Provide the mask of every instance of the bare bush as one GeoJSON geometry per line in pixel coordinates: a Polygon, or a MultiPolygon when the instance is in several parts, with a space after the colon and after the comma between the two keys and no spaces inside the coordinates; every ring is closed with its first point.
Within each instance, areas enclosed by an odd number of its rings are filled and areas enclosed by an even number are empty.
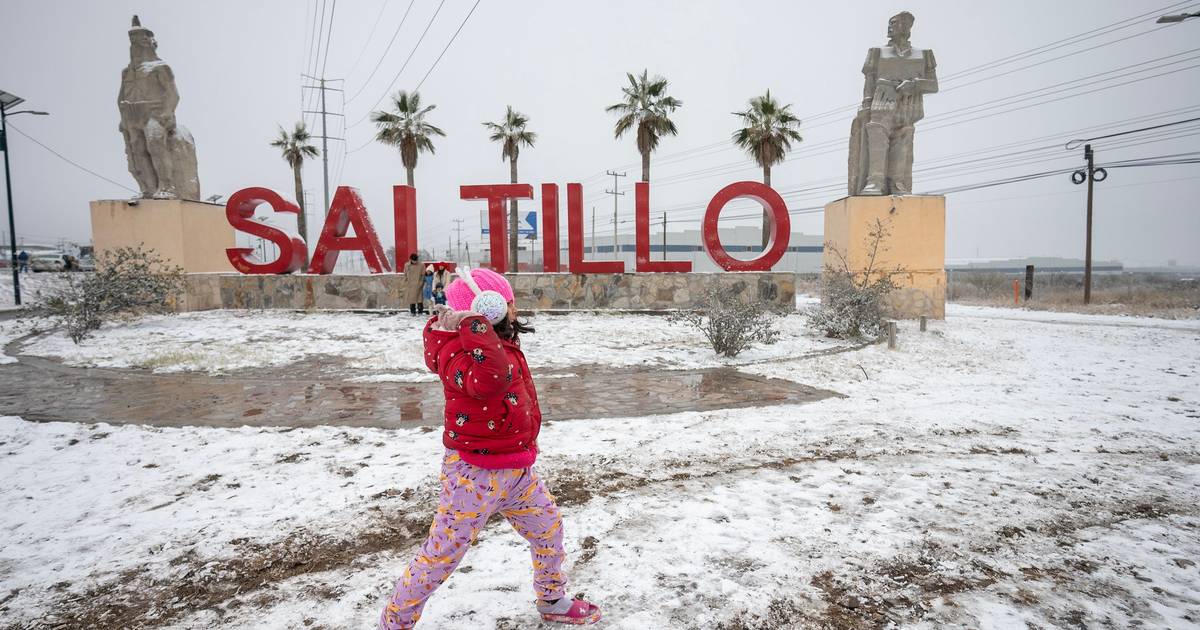
{"type": "Polygon", "coordinates": [[[700,330],[708,341],[715,352],[727,357],[734,357],[756,343],[773,344],[778,340],[779,332],[772,327],[777,314],[766,302],[755,300],[747,304],[739,301],[737,289],[729,287],[709,286],[701,296],[702,307],[696,310],[676,312],[669,316],[670,321],[686,323],[700,330]]]}
{"type": "Polygon", "coordinates": [[[64,287],[52,292],[31,309],[31,314],[49,317],[65,329],[72,340],[77,344],[99,328],[105,322],[117,317],[133,316],[150,313],[166,313],[171,311],[172,304],[183,291],[183,271],[178,267],[169,265],[152,250],[146,250],[139,246],[118,248],[102,255],[97,259],[97,272],[71,278],[64,287]]]}
{"type": "Polygon", "coordinates": [[[809,325],[824,332],[827,336],[844,339],[875,338],[884,329],[886,318],[886,297],[897,288],[892,278],[904,270],[898,267],[888,270],[881,269],[878,264],[880,255],[887,250],[886,241],[890,234],[888,225],[877,218],[864,241],[867,258],[865,270],[852,270],[846,253],[830,243],[825,244],[826,250],[832,254],[833,262],[825,265],[821,280],[821,305],[809,316],[809,325]]]}

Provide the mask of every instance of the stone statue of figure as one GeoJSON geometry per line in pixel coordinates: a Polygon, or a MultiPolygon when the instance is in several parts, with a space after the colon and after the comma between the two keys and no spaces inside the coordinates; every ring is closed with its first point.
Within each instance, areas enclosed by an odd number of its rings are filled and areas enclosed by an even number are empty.
{"type": "Polygon", "coordinates": [[[179,98],[171,68],[156,55],[157,44],[152,31],[141,26],[139,19],[135,14],[128,34],[130,41],[130,65],[123,70],[118,102],[121,119],[119,129],[124,137],[129,170],[139,185],[142,198],[167,199],[180,198],[197,200],[200,195],[194,142],[189,130],[176,122],[175,111],[179,98]]]}
{"type": "Polygon", "coordinates": [[[862,70],[865,78],[863,100],[852,126],[850,139],[848,191],[850,195],[905,195],[912,193],[912,175],[914,124],[923,118],[923,95],[939,91],[933,50],[914,49],[909,42],[914,16],[906,11],[893,16],[888,23],[888,45],[882,48],[870,48],[862,70]]]}

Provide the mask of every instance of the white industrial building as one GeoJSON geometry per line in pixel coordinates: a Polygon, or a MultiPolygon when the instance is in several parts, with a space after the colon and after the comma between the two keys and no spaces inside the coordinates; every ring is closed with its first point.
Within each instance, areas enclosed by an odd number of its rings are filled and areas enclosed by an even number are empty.
{"type": "MultiPolygon", "coordinates": [[[[706,272],[721,271],[710,258],[703,245],[702,234],[698,228],[680,231],[669,231],[666,235],[666,260],[692,261],[693,271],[706,272]]],[[[817,272],[821,269],[823,236],[793,233],[789,241],[788,250],[780,261],[773,266],[776,271],[817,272]]],[[[616,235],[616,251],[614,255],[613,234],[597,234],[594,239],[585,232],[584,245],[585,260],[623,260],[627,272],[635,272],[635,242],[633,233],[620,233],[616,235]]],[[[754,226],[733,226],[719,229],[722,245],[731,256],[741,259],[753,259],[761,252],[761,228],[754,226]]],[[[523,239],[519,245],[520,251],[518,257],[522,270],[528,270],[532,261],[534,270],[541,271],[543,242],[539,240],[523,239]]],[[[650,253],[653,260],[664,260],[663,234],[652,230],[650,237],[650,253]]],[[[568,262],[567,236],[564,228],[560,236],[560,261],[564,268],[568,262]]],[[[482,245],[482,256],[485,261],[489,258],[489,242],[484,238],[482,245]]]]}

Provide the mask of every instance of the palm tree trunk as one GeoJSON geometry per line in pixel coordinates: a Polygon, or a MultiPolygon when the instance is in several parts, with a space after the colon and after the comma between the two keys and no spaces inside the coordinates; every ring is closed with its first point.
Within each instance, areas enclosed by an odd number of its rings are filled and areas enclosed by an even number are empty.
{"type": "MultiPolygon", "coordinates": [[[[518,205],[516,199],[510,199],[509,204],[509,270],[513,272],[517,272],[518,266],[518,205]]],[[[518,183],[517,159],[515,157],[510,159],[510,179],[511,183],[518,183]]]]}
{"type": "Polygon", "coordinates": [[[648,151],[642,153],[642,176],[641,181],[646,182],[650,182],[650,154],[648,151]]]}
{"type": "MultiPolygon", "coordinates": [[[[307,243],[308,241],[306,209],[306,205],[303,193],[301,170],[300,165],[293,166],[295,191],[298,204],[300,211],[297,217],[297,223],[298,231],[302,239],[307,243]]],[[[305,269],[307,266],[307,256],[305,256],[304,265],[305,269]]]]}
{"type": "Polygon", "coordinates": [[[414,168],[406,168],[407,176],[407,185],[410,187],[415,187],[414,180],[414,168]]]}
{"type": "MultiPolygon", "coordinates": [[[[764,208],[763,212],[761,245],[765,251],[770,239],[770,227],[771,217],[769,212],[764,208]]],[[[770,174],[770,165],[763,165],[763,181],[766,186],[770,187],[771,183],[770,174]]]]}

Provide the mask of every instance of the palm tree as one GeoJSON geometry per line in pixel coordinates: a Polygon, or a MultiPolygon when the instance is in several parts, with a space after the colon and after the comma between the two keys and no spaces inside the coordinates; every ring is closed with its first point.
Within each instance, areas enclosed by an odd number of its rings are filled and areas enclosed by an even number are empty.
{"type": "MultiPolygon", "coordinates": [[[[517,162],[521,146],[533,147],[537,137],[536,133],[525,130],[528,118],[508,105],[502,122],[486,122],[482,123],[491,133],[490,140],[502,143],[502,159],[509,160],[511,183],[518,183],[517,162]]],[[[518,240],[518,209],[516,200],[510,200],[509,259],[514,270],[517,266],[518,240]]]]}
{"type": "Polygon", "coordinates": [[[624,101],[607,107],[606,111],[621,114],[615,126],[615,137],[620,138],[627,131],[636,126],[636,144],[642,158],[642,181],[649,182],[650,154],[657,148],[661,135],[677,135],[677,128],[669,116],[673,111],[682,105],[682,101],[666,94],[668,80],[660,76],[650,77],[645,69],[642,74],[636,77],[632,74],[627,74],[629,85],[622,88],[624,101]]]}
{"type": "MultiPolygon", "coordinates": [[[[771,166],[783,161],[793,142],[801,142],[802,138],[798,130],[801,121],[790,112],[791,104],[781,106],[770,94],[769,89],[764,95],[750,98],[748,110],[733,113],[741,118],[745,126],[732,134],[733,143],[744,150],[763,168],[763,183],[770,187],[771,166]]],[[[769,240],[770,214],[764,210],[763,219],[762,246],[766,247],[769,240]]]]}
{"type": "Polygon", "coordinates": [[[306,159],[319,156],[319,150],[309,143],[311,136],[303,122],[297,122],[292,133],[289,133],[280,125],[278,138],[269,144],[274,147],[280,148],[283,159],[292,167],[294,179],[296,198],[300,208],[300,212],[297,218],[298,230],[302,238],[308,242],[306,214],[306,206],[303,191],[301,170],[306,159]]]}
{"type": "Polygon", "coordinates": [[[393,98],[393,111],[372,111],[370,118],[378,128],[376,140],[399,148],[402,162],[407,172],[407,184],[414,187],[414,173],[419,153],[424,151],[436,153],[430,137],[447,135],[439,128],[426,122],[424,117],[437,106],[432,105],[422,108],[419,93],[415,91],[411,93],[401,90],[393,98]]]}

